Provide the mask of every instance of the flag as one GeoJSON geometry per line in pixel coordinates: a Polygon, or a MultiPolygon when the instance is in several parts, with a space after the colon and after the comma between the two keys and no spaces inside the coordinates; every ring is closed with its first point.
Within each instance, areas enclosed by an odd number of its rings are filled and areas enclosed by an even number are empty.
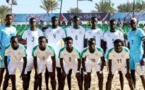
{"type": "Polygon", "coordinates": [[[77,0],[80,1],[93,1],[91,0],[77,0]]]}
{"type": "Polygon", "coordinates": [[[7,3],[11,5],[17,5],[17,1],[15,0],[6,0],[7,3]]]}
{"type": "Polygon", "coordinates": [[[144,0],[137,0],[137,3],[142,4],[142,1],[144,0]]]}

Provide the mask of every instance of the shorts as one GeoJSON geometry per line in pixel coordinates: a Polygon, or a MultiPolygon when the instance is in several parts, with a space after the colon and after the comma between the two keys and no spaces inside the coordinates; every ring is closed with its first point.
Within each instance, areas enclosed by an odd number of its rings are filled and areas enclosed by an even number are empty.
{"type": "Polygon", "coordinates": [[[130,70],[135,70],[136,66],[135,68],[136,64],[136,63],[140,63],[141,59],[142,59],[143,53],[130,53],[130,58],[131,56],[130,61],[130,70]]]}
{"type": "Polygon", "coordinates": [[[120,68],[119,68],[112,66],[112,74],[114,75],[116,71],[120,71],[125,75],[127,73],[127,69],[126,66],[124,66],[120,68]]]}
{"type": "Polygon", "coordinates": [[[51,61],[47,61],[37,60],[38,71],[37,69],[39,75],[41,73],[45,70],[46,67],[48,71],[48,72],[52,72],[53,71],[52,68],[52,62],[51,61]]]}
{"type": "Polygon", "coordinates": [[[27,51],[27,64],[26,68],[27,66],[27,71],[31,71],[33,68],[33,59],[32,52],[31,51],[27,51]]]}
{"type": "MultiPolygon", "coordinates": [[[[16,70],[18,67],[20,71],[22,74],[23,67],[23,63],[25,62],[20,62],[16,63],[14,62],[10,62],[8,66],[8,69],[9,75],[14,75],[16,71],[16,70]]],[[[25,67],[24,75],[25,74],[27,74],[27,71],[25,67]]]]}
{"type": "MultiPolygon", "coordinates": [[[[4,55],[5,47],[2,46],[1,51],[0,49],[0,54],[1,58],[0,59],[0,68],[5,68],[4,61],[4,55]]],[[[8,65],[10,61],[10,57],[8,56],[7,63],[8,65]]]]}
{"type": "Polygon", "coordinates": [[[76,75],[78,67],[78,62],[75,62],[71,64],[64,63],[64,70],[67,75],[71,69],[73,70],[76,75]]]}

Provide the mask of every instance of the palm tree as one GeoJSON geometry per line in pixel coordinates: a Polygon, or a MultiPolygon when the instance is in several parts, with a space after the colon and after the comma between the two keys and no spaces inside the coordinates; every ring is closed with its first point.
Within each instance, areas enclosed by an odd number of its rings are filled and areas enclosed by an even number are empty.
{"type": "Polygon", "coordinates": [[[58,6],[58,2],[50,0],[41,0],[42,4],[41,6],[40,4],[40,8],[44,9],[49,15],[50,11],[52,11],[58,9],[59,9],[58,6]]]}
{"type": "Polygon", "coordinates": [[[66,12],[68,13],[82,13],[82,10],[78,8],[69,8],[71,9],[66,12]]]}
{"type": "Polygon", "coordinates": [[[4,24],[5,16],[9,13],[11,12],[11,8],[7,7],[9,6],[1,5],[0,8],[0,17],[2,24],[4,24]]]}
{"type": "MultiPolygon", "coordinates": [[[[99,3],[95,3],[95,7],[97,10],[97,12],[103,13],[114,12],[115,10],[110,4],[110,2],[102,2],[104,3],[100,2],[99,3]]],[[[112,2],[112,4],[113,4],[113,3],[112,2]]]]}

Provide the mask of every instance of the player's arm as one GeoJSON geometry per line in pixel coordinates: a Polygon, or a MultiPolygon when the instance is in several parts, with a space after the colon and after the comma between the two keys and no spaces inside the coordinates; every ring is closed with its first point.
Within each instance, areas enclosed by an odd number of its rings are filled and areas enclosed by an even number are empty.
{"type": "Polygon", "coordinates": [[[80,71],[81,63],[81,59],[79,59],[81,58],[77,59],[78,63],[78,66],[77,71],[80,71]]]}
{"type": "Polygon", "coordinates": [[[63,62],[63,58],[60,58],[60,62],[61,68],[63,73],[65,73],[63,62]]]}
{"type": "Polygon", "coordinates": [[[129,59],[126,59],[127,71],[128,74],[129,72],[130,69],[128,68],[130,68],[129,59]]]}
{"type": "Polygon", "coordinates": [[[105,61],[105,57],[103,57],[105,56],[101,57],[101,62],[102,60],[101,66],[101,70],[102,72],[104,67],[105,61]]]}
{"type": "Polygon", "coordinates": [[[23,67],[22,74],[23,76],[26,68],[27,62],[27,57],[23,57],[23,62],[24,60],[23,67]]]}
{"type": "Polygon", "coordinates": [[[19,43],[23,44],[24,45],[28,42],[26,41],[27,37],[27,33],[25,31],[22,36],[22,38],[19,38],[19,43]]]}
{"type": "Polygon", "coordinates": [[[111,59],[107,60],[109,61],[108,64],[109,70],[109,74],[112,74],[112,60],[111,59]]]}
{"type": "Polygon", "coordinates": [[[33,57],[34,65],[35,72],[38,76],[37,68],[38,64],[37,66],[37,57],[35,56],[33,57]]]}
{"type": "Polygon", "coordinates": [[[7,73],[8,71],[8,67],[7,60],[7,56],[4,56],[4,62],[7,73]]]}
{"type": "Polygon", "coordinates": [[[52,61],[52,65],[53,73],[55,73],[56,63],[56,61],[55,56],[53,56],[51,57],[52,61]]]}
{"type": "Polygon", "coordinates": [[[87,47],[88,43],[88,39],[84,39],[84,48],[87,47]]]}
{"type": "Polygon", "coordinates": [[[86,71],[86,67],[85,63],[86,61],[86,57],[85,57],[83,58],[82,59],[82,66],[85,73],[86,71]]]}
{"type": "Polygon", "coordinates": [[[145,58],[145,36],[142,37],[143,45],[143,49],[144,51],[143,58],[145,58]]]}

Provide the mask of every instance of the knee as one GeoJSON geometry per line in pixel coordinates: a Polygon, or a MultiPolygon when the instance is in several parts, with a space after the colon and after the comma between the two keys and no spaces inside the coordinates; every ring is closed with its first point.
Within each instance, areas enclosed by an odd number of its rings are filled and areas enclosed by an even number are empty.
{"type": "Polygon", "coordinates": [[[22,78],[23,81],[27,81],[27,76],[25,74],[22,78]]]}
{"type": "Polygon", "coordinates": [[[109,81],[107,82],[111,82],[113,78],[113,76],[111,75],[109,75],[107,80],[109,81]]]}

